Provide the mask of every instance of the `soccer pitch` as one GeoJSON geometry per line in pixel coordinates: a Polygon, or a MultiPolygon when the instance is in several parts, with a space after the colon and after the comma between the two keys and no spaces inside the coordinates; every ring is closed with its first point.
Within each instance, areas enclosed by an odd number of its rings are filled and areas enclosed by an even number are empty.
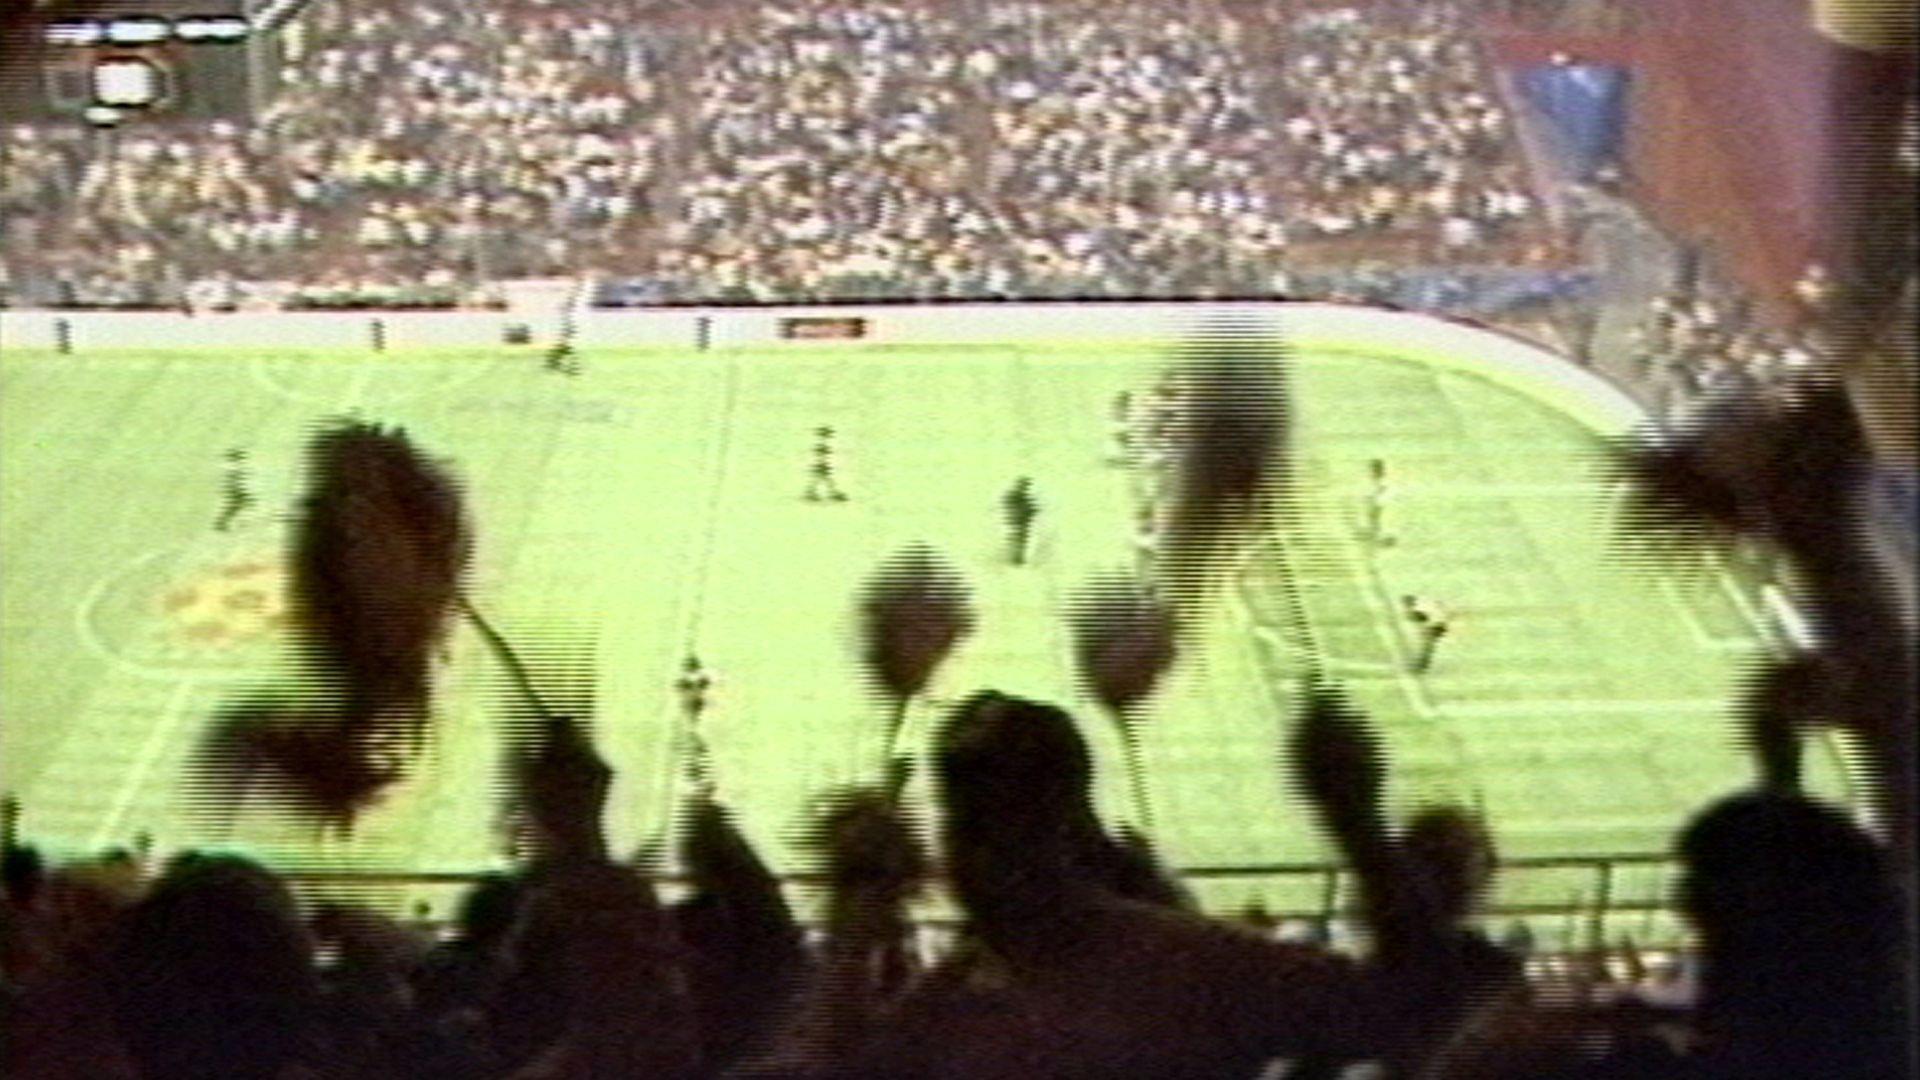
{"type": "MultiPolygon", "coordinates": [[[[304,483],[298,464],[315,425],[348,412],[398,425],[465,479],[479,543],[469,592],[561,702],[592,700],[597,745],[616,770],[608,834],[621,853],[659,832],[668,811],[679,661],[691,648],[715,678],[704,726],[721,792],[776,867],[794,870],[804,811],[829,786],[866,777],[883,712],[858,663],[857,598],[879,562],[915,542],[938,549],[971,586],[979,623],[908,718],[907,739],[922,746],[941,706],[984,686],[1061,703],[1079,717],[1096,756],[1108,820],[1130,816],[1116,738],[1077,684],[1063,611],[1087,580],[1130,565],[1131,478],[1107,462],[1111,399],[1124,388],[1143,396],[1170,358],[1167,349],[867,346],[656,351],[582,350],[582,378],[544,373],[528,348],[367,353],[271,350],[6,352],[0,369],[0,538],[7,556],[0,614],[0,787],[22,800],[22,833],[58,853],[98,849],[148,829],[162,852],[202,843],[250,850],[281,865],[413,872],[481,869],[499,864],[496,804],[507,678],[470,627],[457,627],[439,677],[434,738],[403,783],[344,840],[325,841],[243,806],[230,833],[189,815],[184,765],[212,713],[292,671],[278,613],[287,522],[304,483]],[[1020,475],[1032,476],[1041,509],[1030,566],[1007,566],[1000,495],[1020,475]],[[224,450],[246,448],[256,502],[228,533],[214,531],[224,450]],[[803,501],[814,427],[835,428],[841,504],[803,501]]],[[[1329,855],[1278,768],[1307,648],[1316,649],[1383,733],[1398,807],[1452,798],[1484,806],[1504,857],[1665,852],[1686,815],[1752,778],[1730,706],[1762,643],[1752,609],[1728,582],[1659,574],[1614,557],[1596,434],[1521,387],[1408,357],[1308,348],[1290,356],[1295,500],[1279,532],[1255,549],[1157,693],[1142,731],[1162,854],[1179,867],[1316,861],[1329,855]],[[1406,593],[1440,599],[1455,617],[1429,673],[1406,672],[1412,639],[1396,608],[1406,593]],[[1370,457],[1390,468],[1389,546],[1370,550],[1357,535],[1370,457]]],[[[1210,906],[1311,906],[1317,883],[1250,878],[1197,884],[1210,906]]],[[[1502,885],[1503,900],[1566,901],[1587,879],[1544,874],[1502,885]]],[[[1811,788],[1837,799],[1844,780],[1830,753],[1808,759],[1811,788]]],[[[1671,883],[1652,871],[1616,887],[1653,895],[1671,883]]]]}

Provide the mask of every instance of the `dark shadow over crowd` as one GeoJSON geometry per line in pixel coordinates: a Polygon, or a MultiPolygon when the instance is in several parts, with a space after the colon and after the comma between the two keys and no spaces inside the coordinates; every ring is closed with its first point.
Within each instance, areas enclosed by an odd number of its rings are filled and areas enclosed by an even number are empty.
{"type": "Polygon", "coordinates": [[[1356,874],[1367,947],[1358,956],[1202,915],[1138,833],[1109,834],[1092,812],[1090,753],[1073,717],[1044,704],[984,691],[951,711],[932,754],[942,813],[932,832],[918,827],[886,787],[845,790],[816,825],[816,845],[830,897],[824,935],[804,934],[777,883],[710,788],[691,795],[680,852],[694,885],[686,899],[664,904],[648,871],[609,858],[599,825],[611,772],[577,731],[559,727],[531,771],[526,805],[538,837],[524,865],[474,884],[450,933],[436,940],[370,911],[333,905],[304,910],[272,870],[238,855],[183,853],[150,875],[127,853],[52,869],[27,845],[6,852],[4,914],[6,1075],[24,1078],[422,1078],[673,1077],[1232,1078],[1364,1075],[1449,1078],[1890,1078],[1902,1075],[1899,893],[1884,849],[1845,814],[1787,790],[1756,789],[1710,802],[1676,837],[1684,873],[1676,899],[1695,935],[1700,982],[1688,1006],[1635,997],[1568,999],[1522,977],[1522,957],[1473,930],[1470,919],[1495,870],[1488,830],[1473,814],[1442,806],[1395,827],[1380,798],[1389,769],[1363,717],[1325,688],[1309,693],[1282,755],[1284,778],[1356,874]],[[943,852],[942,876],[966,917],[953,949],[931,959],[914,948],[903,904],[931,882],[930,846],[943,852]]]}

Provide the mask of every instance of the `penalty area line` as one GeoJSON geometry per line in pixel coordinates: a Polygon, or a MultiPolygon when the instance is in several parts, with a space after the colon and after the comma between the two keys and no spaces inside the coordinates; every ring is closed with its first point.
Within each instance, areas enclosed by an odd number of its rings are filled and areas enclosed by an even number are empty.
{"type": "Polygon", "coordinates": [[[87,846],[89,851],[98,852],[116,835],[134,799],[138,794],[161,751],[170,741],[185,716],[185,706],[195,687],[195,682],[185,681],[180,683],[169,699],[161,720],[152,727],[135,761],[132,771],[116,798],[108,814],[92,835],[87,846]]]}
{"type": "Polygon", "coordinates": [[[1693,715],[1725,712],[1730,705],[1727,700],[1708,698],[1686,698],[1666,700],[1629,700],[1599,701],[1576,699],[1554,699],[1448,704],[1441,707],[1443,715],[1462,717],[1482,716],[1489,717],[1501,716],[1638,715],[1681,714],[1693,715]]]}

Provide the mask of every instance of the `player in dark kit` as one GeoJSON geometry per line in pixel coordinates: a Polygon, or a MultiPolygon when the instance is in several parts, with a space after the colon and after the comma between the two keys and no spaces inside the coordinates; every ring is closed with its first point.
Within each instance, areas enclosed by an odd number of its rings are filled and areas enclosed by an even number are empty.
{"type": "Polygon", "coordinates": [[[1391,546],[1395,540],[1384,531],[1384,513],[1389,495],[1385,462],[1381,459],[1371,459],[1368,464],[1369,486],[1363,506],[1362,539],[1370,546],[1380,547],[1391,546]]]}
{"type": "Polygon", "coordinates": [[[834,477],[833,464],[833,446],[834,428],[823,426],[817,429],[809,482],[804,496],[807,501],[846,501],[847,497],[839,488],[834,477]]]}
{"type": "Polygon", "coordinates": [[[545,351],[543,368],[571,377],[581,375],[581,369],[573,342],[578,332],[573,310],[570,305],[561,312],[558,340],[545,351]]]}
{"type": "Polygon", "coordinates": [[[1032,524],[1038,513],[1038,505],[1032,493],[1030,477],[1020,477],[1003,498],[1003,505],[1010,532],[1010,563],[1016,566],[1023,565],[1027,559],[1032,524]]]}
{"type": "Polygon", "coordinates": [[[1415,674],[1425,673],[1431,666],[1438,643],[1450,631],[1450,614],[1438,602],[1408,595],[1402,598],[1404,614],[1413,625],[1419,637],[1416,653],[1410,666],[1415,674]]]}
{"type": "Polygon", "coordinates": [[[245,450],[229,449],[224,456],[227,466],[222,478],[222,507],[214,525],[215,531],[224,532],[229,531],[235,519],[253,503],[254,499],[248,488],[245,464],[246,458],[245,450]]]}
{"type": "Polygon", "coordinates": [[[564,337],[546,350],[543,361],[543,369],[569,376],[579,376],[580,370],[574,348],[570,341],[564,337]]]}

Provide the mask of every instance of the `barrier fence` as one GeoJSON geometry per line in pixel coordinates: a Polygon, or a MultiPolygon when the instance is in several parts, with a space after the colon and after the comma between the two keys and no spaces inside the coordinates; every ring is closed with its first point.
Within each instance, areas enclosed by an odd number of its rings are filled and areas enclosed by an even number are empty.
{"type": "MultiPolygon", "coordinates": [[[[1481,908],[1481,926],[1496,937],[1507,938],[1521,925],[1535,954],[1603,952],[1628,939],[1641,948],[1674,948],[1684,944],[1684,934],[1670,904],[1678,869],[1672,857],[1660,853],[1518,858],[1500,862],[1490,900],[1481,908]]],[[[1256,900],[1260,911],[1276,921],[1298,920],[1318,929],[1337,945],[1353,939],[1357,916],[1356,879],[1348,869],[1327,862],[1194,866],[1176,872],[1207,914],[1225,918],[1241,917],[1256,900]]],[[[452,920],[461,894],[486,874],[478,871],[392,872],[297,870],[282,874],[308,903],[350,902],[378,907],[432,929],[452,920]]],[[[800,922],[817,927],[821,919],[824,878],[817,874],[786,874],[778,877],[800,922]]],[[[962,916],[941,896],[918,902],[912,915],[914,925],[947,934],[958,928],[962,916]]],[[[654,877],[668,901],[687,894],[686,878],[668,874],[654,877]]]]}

